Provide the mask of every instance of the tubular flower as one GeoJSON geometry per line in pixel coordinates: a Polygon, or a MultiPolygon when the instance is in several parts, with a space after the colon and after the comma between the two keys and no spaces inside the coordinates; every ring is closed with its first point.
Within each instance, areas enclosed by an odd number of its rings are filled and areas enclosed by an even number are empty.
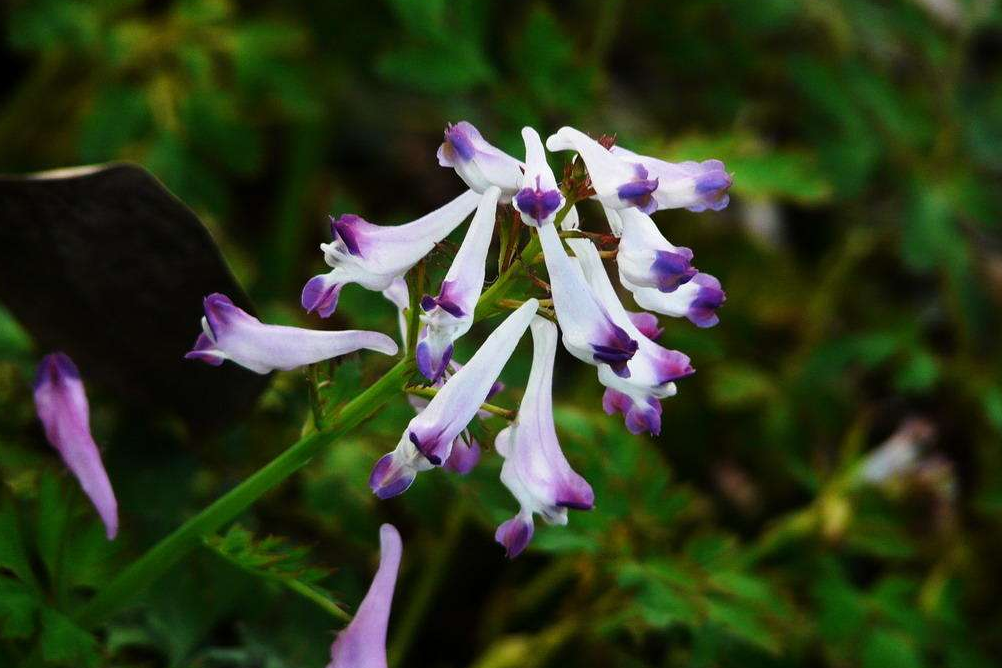
{"type": "Polygon", "coordinates": [[[627,363],[631,374],[625,378],[599,369],[599,381],[608,388],[603,399],[603,405],[607,413],[620,412],[624,414],[627,427],[633,434],[648,431],[656,436],[660,431],[661,400],[678,392],[673,381],[693,373],[689,358],[680,352],[664,348],[643,334],[634,323],[630,315],[621,304],[609,279],[597,250],[592,242],[586,239],[570,239],[569,243],[593,292],[615,322],[639,342],[637,354],[627,363]]]}
{"type": "Polygon", "coordinates": [[[551,151],[575,151],[586,164],[596,198],[605,207],[613,210],[635,207],[646,213],[652,213],[659,208],[654,193],[659,189],[659,179],[639,162],[629,162],[615,155],[593,139],[576,129],[565,126],[547,139],[546,146],[551,151]]]}
{"type": "Polygon", "coordinates": [[[565,199],[558,188],[553,174],[546,160],[544,149],[538,133],[529,126],[521,130],[526,149],[526,169],[521,190],[514,196],[512,204],[520,213],[524,224],[537,227],[553,223],[557,212],[563,207],[565,199]]]}
{"type": "Polygon", "coordinates": [[[377,496],[384,499],[400,494],[410,486],[418,472],[442,465],[450,456],[455,440],[477,414],[529,324],[538,306],[538,300],[529,299],[496,328],[464,367],[449,378],[420,414],[412,419],[394,450],[381,458],[375,466],[370,476],[369,485],[377,496]]]}
{"type": "Polygon", "coordinates": [[[389,337],[379,332],[354,330],[333,332],[308,330],[300,328],[265,324],[238,307],[225,295],[216,292],[204,299],[205,315],[202,319],[203,332],[198,336],[193,349],[185,355],[185,359],[196,359],[218,367],[227,359],[261,375],[276,370],[288,370],[363,349],[368,349],[394,356],[398,350],[397,344],[389,337]]]}
{"type": "Polygon", "coordinates": [[[698,327],[707,328],[716,325],[719,321],[716,311],[726,300],[726,295],[717,279],[711,275],[698,272],[692,279],[671,293],[666,294],[655,289],[634,285],[621,276],[622,285],[632,292],[635,301],[643,308],[674,317],[685,317],[698,327]]]}
{"type": "Polygon", "coordinates": [[[484,193],[476,213],[459,250],[442,284],[438,296],[425,295],[421,301],[423,327],[416,347],[416,358],[420,372],[433,382],[441,376],[452,357],[454,342],[469,330],[473,323],[474,310],[481,293],[484,281],[486,257],[493,236],[497,203],[500,192],[496,186],[490,186],[484,193]]]}
{"type": "Polygon", "coordinates": [[[698,271],[690,264],[694,254],[690,249],[673,245],[665,239],[649,216],[634,209],[621,211],[619,215],[623,225],[617,260],[620,278],[636,286],[654,288],[664,293],[671,293],[694,277],[698,271]]]}
{"type": "Polygon", "coordinates": [[[90,432],[88,400],[77,367],[69,357],[61,352],[44,356],[39,366],[34,386],[34,400],[37,414],[42,424],[48,441],[60,454],[64,462],[79,482],[83,490],[95,507],[105,526],[107,539],[112,540],[117,535],[118,527],[117,501],[97,447],[90,432]]]}
{"type": "Polygon", "coordinates": [[[446,127],[444,141],[437,153],[440,166],[453,168],[468,187],[478,193],[483,193],[491,186],[496,186],[501,190],[502,200],[506,202],[519,190],[522,180],[522,166],[519,161],[496,148],[485,140],[477,129],[470,122],[462,121],[454,125],[450,124],[446,127]]]}
{"type": "Polygon", "coordinates": [[[383,524],[380,529],[380,564],[367,593],[349,625],[339,633],[331,647],[331,661],[326,668],[387,668],[386,645],[387,629],[394,591],[402,555],[402,541],[396,528],[389,524],[383,524]]]}
{"type": "MultiPolygon", "coordinates": [[[[450,455],[443,465],[444,469],[462,475],[469,473],[480,462],[481,450],[479,443],[473,438],[468,429],[464,429],[454,441],[450,455]]],[[[432,386],[436,388],[441,388],[450,376],[458,372],[463,366],[457,362],[453,360],[448,363],[448,368],[432,386]]],[[[429,400],[423,397],[413,395],[409,395],[407,399],[417,414],[427,407],[429,400]]],[[[485,400],[488,401],[505,387],[502,382],[497,381],[492,386],[485,400]]],[[[490,418],[490,413],[480,410],[477,416],[482,419],[490,418]]]]}
{"type": "Polygon", "coordinates": [[[627,363],[637,351],[638,343],[620,326],[615,323],[593,294],[584,277],[565,252],[553,224],[539,227],[539,235],[549,276],[556,315],[563,332],[562,340],[567,351],[584,362],[598,366],[607,365],[617,376],[628,377],[630,373],[627,363]]]}
{"type": "Polygon", "coordinates": [[[355,215],[349,214],[331,220],[332,242],[321,246],[327,264],[333,268],[331,272],[313,277],[304,286],[301,297],[302,306],[309,312],[315,311],[322,317],[329,317],[336,309],[339,293],[345,284],[357,283],[370,290],[382,291],[392,286],[394,279],[401,276],[432,250],[435,245],[455,229],[475,208],[480,198],[476,192],[467,191],[440,208],[410,223],[397,226],[374,225],[355,215]]]}
{"type": "Polygon", "coordinates": [[[532,320],[533,356],[529,378],[516,421],[498,434],[494,446],[505,459],[501,473],[501,480],[520,504],[519,513],[499,526],[494,538],[506,548],[507,557],[513,558],[524,550],[534,533],[533,513],[540,514],[548,523],[566,525],[568,508],[588,510],[594,506],[594,493],[589,484],[571,468],[559,446],[552,413],[552,380],[557,341],[557,326],[538,316],[532,320]]]}
{"type": "Polygon", "coordinates": [[[673,163],[635,153],[619,146],[613,146],[609,152],[627,162],[642,165],[650,175],[657,179],[659,185],[653,194],[658,209],[685,208],[694,212],[709,210],[720,211],[729,204],[728,190],[732,183],[732,177],[727,173],[723,162],[713,159],[700,162],[689,161],[673,163]]]}

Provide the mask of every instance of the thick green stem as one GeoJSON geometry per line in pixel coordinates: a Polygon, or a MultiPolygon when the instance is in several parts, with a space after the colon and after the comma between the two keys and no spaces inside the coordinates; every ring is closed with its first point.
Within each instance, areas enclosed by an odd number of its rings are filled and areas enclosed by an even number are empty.
{"type": "Polygon", "coordinates": [[[74,616],[81,625],[91,626],[124,607],[181,559],[201,544],[204,539],[238,516],[259,498],[285,480],[333,441],[359,424],[404,388],[414,371],[412,360],[403,359],[361,394],[343,407],[334,419],[329,430],[312,434],[300,440],[161,541],[128,567],[74,616]]]}

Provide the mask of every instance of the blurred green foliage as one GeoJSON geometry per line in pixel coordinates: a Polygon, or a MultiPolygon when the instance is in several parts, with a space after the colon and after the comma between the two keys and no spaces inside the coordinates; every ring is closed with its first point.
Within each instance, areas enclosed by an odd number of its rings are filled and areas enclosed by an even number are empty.
{"type": "MultiPolygon", "coordinates": [[[[734,174],[733,203],[723,214],[661,213],[657,219],[673,242],[696,249],[700,268],[719,276],[729,294],[719,327],[706,331],[669,321],[662,342],[690,353],[698,371],[664,407],[665,433],[658,439],[631,437],[618,419],[602,415],[593,370],[558,359],[557,424],[568,458],[596,489],[597,509],[572,515],[569,527],[540,528],[529,553],[508,564],[492,541],[493,526],[515,512],[492,452],[468,478],[428,473],[401,499],[378,503],[365,485],[371,463],[394,444],[412,412],[402,397],[261,503],[236,528],[178,567],[136,606],[92,635],[72,624],[70,611],[143,549],[296,439],[311,408],[343,402],[378,373],[351,360],[334,371],[334,383],[311,394],[303,374],[280,374],[249,421],[214,436],[192,435],[166,417],[135,415],[92,387],[93,426],[120,499],[124,532],[112,546],[34,423],[28,380],[41,350],[0,310],[0,665],[17,665],[40,646],[44,663],[69,666],[324,666],[335,620],[291,581],[329,601],[358,605],[373,569],[377,525],[390,520],[402,528],[406,553],[390,631],[391,660],[401,666],[823,666],[984,668],[1002,655],[998,558],[1002,551],[1002,352],[999,339],[1002,285],[1002,10],[996,0],[745,0],[510,2],[459,0],[265,3],[218,0],[13,0],[4,6],[4,72],[0,76],[0,169],[17,172],[120,159],[142,162],[203,217],[269,320],[307,323],[295,305],[299,287],[319,268],[326,214],[355,211],[377,222],[408,221],[458,193],[459,181],[433,158],[444,122],[469,119],[498,145],[518,155],[522,124],[547,133],[566,123],[670,159],[722,158],[734,174]],[[874,451],[912,417],[935,435],[916,440],[920,463],[870,485],[861,474],[874,451]]],[[[396,331],[395,311],[376,296],[349,287],[333,324],[396,331]]],[[[527,348],[509,366],[500,405],[515,406],[529,366],[527,348]]],[[[494,417],[477,430],[486,445],[503,424],[494,417]]],[[[440,252],[429,264],[434,277],[444,273],[448,255],[440,252]]],[[[600,214],[583,205],[585,226],[599,226],[600,214]]],[[[461,360],[481,333],[462,340],[461,360]]]]}

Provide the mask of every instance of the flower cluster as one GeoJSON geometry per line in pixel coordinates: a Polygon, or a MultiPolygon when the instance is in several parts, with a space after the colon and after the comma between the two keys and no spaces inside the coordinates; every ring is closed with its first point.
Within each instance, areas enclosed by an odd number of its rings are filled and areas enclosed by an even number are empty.
{"type": "MultiPolygon", "coordinates": [[[[498,378],[526,331],[531,330],[534,355],[520,409],[496,438],[495,449],[504,458],[501,479],[518,502],[521,510],[497,529],[496,538],[514,558],[531,540],[534,514],[551,523],[566,524],[568,509],[591,509],[595,497],[589,484],[573,470],[561,451],[553,419],[551,393],[558,337],[569,354],[594,368],[605,390],[602,405],[607,414],[621,413],[630,432],[659,434],[663,399],[677,393],[676,382],[694,372],[687,354],[660,346],[658,314],[685,318],[700,328],[714,325],[725,296],[717,279],[694,268],[692,250],[668,242],[650,216],[660,209],[719,210],[727,205],[731,178],[720,161],[670,163],[598,141],[573,128],[563,127],[544,142],[533,128],[524,128],[525,162],[495,148],[467,121],[448,126],[437,154],[439,165],[453,169],[469,189],[448,203],[415,221],[399,225],[376,225],[353,213],[330,218],[331,241],[320,246],[330,270],[309,280],[301,292],[302,308],[325,319],[336,311],[340,292],[351,282],[383,294],[397,306],[403,342],[413,341],[413,350],[404,350],[427,383],[420,398],[411,399],[417,414],[405,428],[395,448],[375,462],[368,484],[381,499],[403,494],[421,472],[440,467],[464,474],[477,464],[482,450],[467,429],[499,387],[498,378]],[[498,220],[507,221],[506,211],[518,216],[530,232],[520,263],[512,263],[504,272],[523,271],[541,250],[548,283],[533,276],[548,294],[524,294],[517,300],[495,296],[489,307],[513,309],[463,365],[453,358],[456,341],[470,330],[484,295],[487,258],[498,220]],[[426,294],[412,304],[405,276],[472,214],[461,245],[435,294],[426,294]],[[604,212],[612,235],[583,232],[576,204],[585,199],[595,200],[604,212]],[[645,312],[626,309],[602,261],[614,254],[619,282],[645,312]],[[547,161],[547,150],[577,155],[559,184],[547,161]],[[616,239],[615,252],[601,252],[594,239],[616,239]]],[[[362,349],[395,355],[398,346],[382,333],[357,331],[327,332],[263,324],[220,295],[206,297],[202,332],[188,357],[219,365],[226,358],[259,373],[303,365],[362,349]]]]}

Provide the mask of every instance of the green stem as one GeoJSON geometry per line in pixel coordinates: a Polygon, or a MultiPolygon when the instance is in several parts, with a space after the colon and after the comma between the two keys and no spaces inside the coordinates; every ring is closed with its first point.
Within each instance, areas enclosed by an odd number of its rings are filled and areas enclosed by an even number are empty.
{"type": "Polygon", "coordinates": [[[200,545],[204,539],[238,516],[259,498],[282,482],[307,463],[326,446],[362,422],[401,390],[413,374],[413,361],[404,358],[360,395],[344,406],[334,419],[329,430],[312,434],[300,440],[162,540],[124,570],[96,596],[77,612],[75,618],[81,625],[91,626],[124,607],[183,557],[200,545]]]}
{"type": "Polygon", "coordinates": [[[334,617],[348,624],[352,619],[352,615],[343,610],[332,601],[322,594],[299,580],[291,579],[282,581],[288,588],[311,601],[326,611],[334,617]]]}
{"type": "MultiPolygon", "coordinates": [[[[478,321],[495,313],[499,301],[505,298],[513,280],[517,277],[519,266],[524,263],[530,263],[542,250],[538,235],[534,234],[520,254],[520,261],[512,263],[482,295],[478,301],[475,311],[475,320],[478,321]]],[[[568,197],[564,207],[557,214],[553,224],[559,226],[576,201],[568,197]]]]}

